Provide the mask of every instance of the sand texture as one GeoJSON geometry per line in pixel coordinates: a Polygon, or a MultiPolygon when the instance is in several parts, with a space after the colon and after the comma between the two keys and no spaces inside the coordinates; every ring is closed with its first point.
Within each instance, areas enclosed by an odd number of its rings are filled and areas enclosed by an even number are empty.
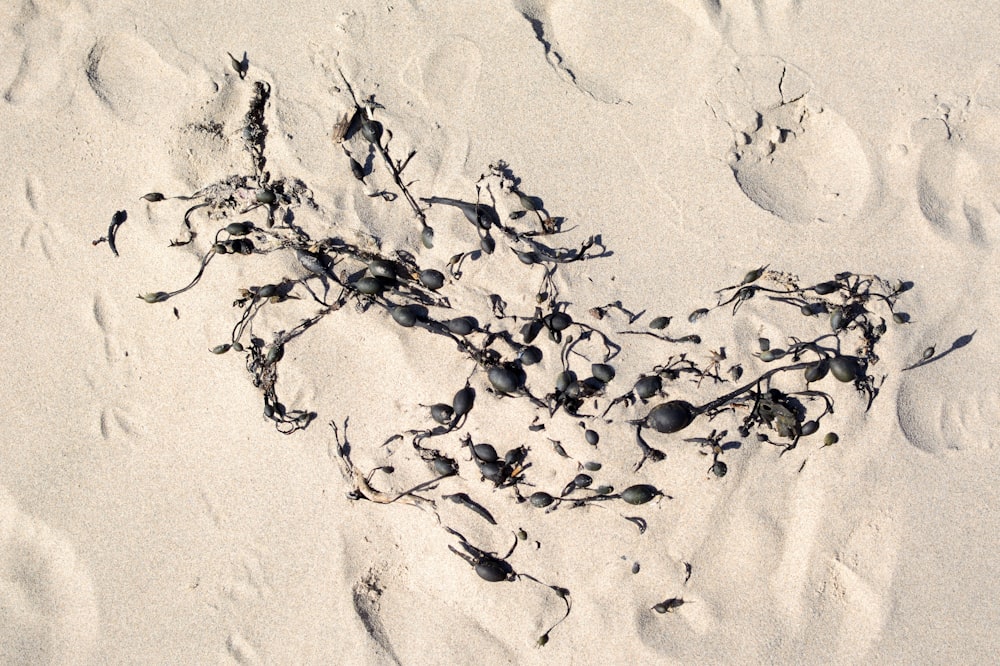
{"type": "Polygon", "coordinates": [[[1000,271],[1000,12],[987,0],[889,2],[784,0],[400,0],[396,2],[290,0],[265,11],[242,3],[12,0],[0,7],[0,134],[4,142],[1,351],[8,370],[0,425],[0,663],[481,664],[989,663],[999,654],[1000,366],[1000,271]],[[856,375],[806,382],[803,371],[770,371],[823,356],[862,358],[856,375]],[[656,432],[650,410],[670,400],[692,404],[691,423],[677,433],[656,432]],[[431,418],[468,386],[475,398],[468,414],[431,418]],[[662,388],[643,400],[633,386],[652,374],[662,388]],[[796,353],[767,362],[759,338],[796,353]],[[582,383],[557,389],[557,375],[569,368],[582,383]],[[376,259],[391,259],[393,278],[377,278],[376,259]],[[831,309],[849,310],[844,329],[831,327],[831,309]],[[535,323],[536,364],[522,334],[535,323]],[[467,336],[441,323],[470,317],[467,336]],[[526,499],[541,491],[556,499],[543,508],[526,499]],[[836,280],[832,296],[811,287],[836,280]]]}

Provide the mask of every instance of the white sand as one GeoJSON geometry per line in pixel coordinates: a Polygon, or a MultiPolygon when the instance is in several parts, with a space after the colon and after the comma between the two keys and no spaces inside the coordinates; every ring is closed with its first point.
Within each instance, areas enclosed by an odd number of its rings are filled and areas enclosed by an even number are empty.
{"type": "MultiPolygon", "coordinates": [[[[8,368],[0,444],[0,663],[983,663],[1000,653],[998,448],[997,261],[1000,248],[1000,12],[983,0],[897,2],[508,0],[504,2],[286,2],[278,13],[181,0],[154,11],[148,3],[19,0],[0,7],[0,130],[5,148],[2,355],[8,368]],[[640,453],[627,419],[644,417],[650,406],[612,409],[596,450],[584,442],[579,420],[559,412],[540,433],[527,430],[538,412],[527,400],[493,396],[482,371],[472,374],[477,403],[462,429],[427,443],[458,458],[461,474],[426,492],[438,511],[348,499],[329,422],[344,426],[359,470],[393,464],[395,474],[374,473],[372,485],[391,494],[432,477],[406,440],[379,446],[395,433],[432,426],[425,405],[449,401],[476,367],[443,338],[401,328],[377,308],[361,314],[352,301],[288,344],[277,387],[283,402],[319,414],[307,429],[284,437],[265,418],[241,354],[214,356],[205,350],[230,339],[240,288],[308,276],[291,252],[215,259],[197,287],[162,304],[146,304],[136,294],[180,288],[194,275],[218,224],[195,214],[196,243],[177,249],[185,201],[141,202],[144,193],[188,194],[231,175],[252,173],[240,135],[256,81],[269,83],[267,165],[274,178],[300,178],[312,191],[318,208],[295,207],[295,221],[312,235],[413,252],[422,266],[444,270],[448,257],[476,246],[475,231],[454,208],[435,204],[426,213],[438,236],[433,250],[419,248],[419,228],[405,202],[365,196],[374,189],[397,190],[378,158],[362,187],[330,134],[353,105],[338,70],[361,97],[374,95],[396,159],[416,151],[404,174],[415,195],[475,199],[475,182],[501,159],[568,232],[550,242],[572,248],[598,233],[610,256],[560,267],[555,282],[573,317],[602,329],[623,347],[602,408],[646,370],[683,351],[703,366],[720,346],[752,373],[758,334],[780,345],[825,329],[758,296],[732,317],[725,307],[693,326],[684,317],[758,265],[794,274],[807,286],[847,270],[914,282],[899,304],[913,322],[889,327],[871,372],[884,382],[870,412],[851,387],[824,380],[837,405],[821,426],[841,436],[830,448],[813,435],[786,454],[752,436],[723,455],[730,473],[716,479],[689,438],[737,425],[730,412],[675,435],[644,434],[668,458],[631,473],[640,453]],[[652,483],[670,496],[635,508],[618,501],[546,513],[481,480],[459,440],[466,433],[501,450],[530,446],[523,492],[559,492],[579,467],[554,453],[552,437],[576,460],[600,460],[596,484],[652,483]],[[447,524],[483,550],[505,554],[519,528],[529,535],[508,560],[516,571],[569,590],[573,609],[541,648],[535,642],[566,610],[557,594],[529,580],[487,583],[448,548],[460,546],[447,524]],[[702,345],[675,345],[618,333],[629,325],[619,312],[597,322],[586,311],[616,300],[645,316],[674,315],[669,333],[700,333],[702,345]],[[440,495],[467,492],[495,515],[496,527],[440,495]],[[117,210],[127,211],[114,256],[100,238],[117,210]],[[650,609],[670,597],[686,602],[666,615],[650,609]],[[246,81],[229,65],[247,51],[246,81]],[[644,535],[620,516],[640,516],[649,523],[644,535]],[[933,344],[933,362],[904,372],[933,344]]],[[[492,317],[488,295],[503,295],[510,314],[531,315],[542,268],[521,265],[500,238],[496,255],[466,262],[464,276],[444,289],[459,310],[499,329],[521,327],[492,317]]],[[[252,330],[267,340],[318,310],[304,299],[266,308],[252,330]]],[[[544,396],[559,368],[557,345],[542,340],[545,360],[529,374],[529,387],[544,396]]],[[[670,397],[703,402],[729,389],[679,380],[670,397]]],[[[519,206],[491,180],[501,217],[519,206]]],[[[363,158],[367,143],[355,135],[344,144],[363,158]]]]}

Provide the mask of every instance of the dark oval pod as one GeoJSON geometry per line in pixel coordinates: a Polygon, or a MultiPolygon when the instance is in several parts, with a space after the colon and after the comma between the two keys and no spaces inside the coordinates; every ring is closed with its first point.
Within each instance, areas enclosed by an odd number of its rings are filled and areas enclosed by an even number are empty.
{"type": "Polygon", "coordinates": [[[238,238],[231,241],[232,248],[233,252],[244,255],[248,255],[252,253],[254,249],[254,246],[251,240],[246,238],[238,238]]]}
{"type": "Polygon", "coordinates": [[[720,478],[725,476],[728,470],[727,466],[724,462],[720,461],[716,461],[709,470],[714,474],[720,478]]]}
{"type": "Polygon", "coordinates": [[[819,423],[815,420],[811,420],[802,424],[800,432],[801,436],[808,436],[814,434],[818,429],[819,423]]]}
{"type": "Polygon", "coordinates": [[[616,372],[614,367],[608,364],[599,363],[601,364],[592,364],[591,368],[592,376],[606,384],[614,379],[616,372]]]}
{"type": "Polygon", "coordinates": [[[376,295],[381,293],[384,288],[384,284],[377,278],[369,276],[364,276],[355,282],[355,287],[359,293],[367,295],[376,295]]]}
{"type": "Polygon", "coordinates": [[[482,476],[487,479],[493,481],[497,481],[500,477],[503,467],[501,463],[496,461],[491,462],[480,462],[478,465],[482,476]]]}
{"type": "Polygon", "coordinates": [[[487,235],[482,238],[480,245],[482,251],[486,254],[491,255],[495,251],[496,243],[492,237],[487,235]]]}
{"type": "Polygon", "coordinates": [[[426,269],[420,272],[419,278],[422,285],[433,291],[436,291],[444,286],[445,278],[444,274],[434,269],[426,269]]]}
{"type": "Polygon", "coordinates": [[[467,386],[455,393],[452,405],[456,418],[464,415],[471,411],[474,405],[475,397],[475,389],[470,386],[467,386]]]}
{"type": "Polygon", "coordinates": [[[589,461],[584,464],[584,468],[588,471],[594,472],[599,471],[602,467],[601,463],[594,461],[589,461]]]}
{"type": "Polygon", "coordinates": [[[626,488],[621,494],[621,498],[626,502],[633,505],[640,505],[648,502],[657,496],[663,494],[652,485],[644,484],[638,484],[626,488]]]}
{"type": "Polygon", "coordinates": [[[570,370],[566,370],[557,375],[555,387],[558,392],[564,392],[572,384],[576,381],[576,374],[570,370]]]}
{"type": "Polygon", "coordinates": [[[833,331],[838,331],[848,324],[847,318],[844,312],[841,308],[835,308],[830,315],[830,326],[833,331]]]}
{"type": "Polygon", "coordinates": [[[830,372],[840,381],[845,383],[854,381],[860,374],[860,368],[856,359],[852,357],[844,356],[837,356],[829,361],[830,372]]]}
{"type": "Polygon", "coordinates": [[[235,236],[242,236],[248,234],[253,228],[252,223],[246,222],[235,222],[228,224],[225,228],[226,232],[235,236]]]}
{"type": "Polygon", "coordinates": [[[572,399],[579,398],[584,392],[585,385],[581,382],[577,380],[570,383],[566,388],[564,392],[566,396],[572,399]]]}
{"type": "Polygon", "coordinates": [[[151,192],[141,197],[143,199],[150,202],[156,202],[163,201],[165,198],[163,194],[156,192],[151,192]]]}
{"type": "Polygon", "coordinates": [[[665,316],[658,316],[649,322],[648,326],[652,329],[659,330],[664,329],[668,326],[670,322],[670,318],[665,316]]]}
{"type": "Polygon", "coordinates": [[[555,501],[554,497],[547,493],[542,491],[539,491],[532,494],[529,498],[529,502],[536,508],[543,508],[549,506],[555,501]]]}
{"type": "Polygon", "coordinates": [[[610,485],[603,485],[593,489],[593,493],[594,492],[599,495],[608,495],[614,492],[614,487],[610,485]]]}
{"type": "Polygon", "coordinates": [[[458,471],[454,461],[444,457],[436,457],[433,462],[433,467],[436,473],[443,476],[456,474],[458,471]]]}
{"type": "Polygon", "coordinates": [[[374,276],[389,279],[396,279],[396,267],[394,262],[385,260],[375,260],[369,263],[369,271],[374,276]]]}
{"type": "Polygon", "coordinates": [[[576,487],[581,488],[585,488],[590,486],[593,482],[593,478],[589,474],[580,473],[574,478],[573,482],[576,487]]]}
{"type": "Polygon", "coordinates": [[[758,344],[760,352],[767,352],[770,348],[770,343],[769,339],[762,337],[758,339],[758,344]]]}
{"type": "Polygon", "coordinates": [[[588,444],[595,446],[599,443],[600,437],[599,433],[591,429],[587,429],[584,434],[585,434],[585,439],[588,444]]]}
{"type": "Polygon", "coordinates": [[[273,344],[266,355],[266,364],[274,364],[281,360],[284,354],[284,348],[283,344],[273,344]]]}
{"type": "Polygon", "coordinates": [[[536,338],[542,327],[542,322],[538,320],[535,320],[523,325],[521,329],[522,340],[526,344],[530,344],[536,338]]]}
{"type": "Polygon", "coordinates": [[[268,284],[260,287],[255,291],[256,296],[263,298],[268,298],[272,296],[277,294],[278,290],[278,286],[273,284],[268,284]]]}
{"type": "Polygon", "coordinates": [[[434,231],[432,227],[426,226],[423,230],[421,234],[421,241],[425,248],[429,249],[433,249],[434,239],[434,231]]]}
{"type": "Polygon", "coordinates": [[[634,388],[635,393],[642,399],[647,399],[658,393],[662,387],[662,379],[657,375],[648,376],[642,377],[635,383],[634,388]]]}
{"type": "Polygon", "coordinates": [[[475,325],[469,317],[460,317],[443,322],[450,332],[456,335],[464,336],[472,333],[475,329],[475,325]]]}
{"type": "Polygon", "coordinates": [[[454,410],[452,406],[444,403],[439,403],[432,405],[430,409],[432,418],[437,422],[441,424],[448,424],[454,416],[454,410]]]}
{"type": "Polygon", "coordinates": [[[839,289],[839,284],[831,281],[832,282],[826,282],[815,285],[813,289],[817,294],[824,295],[830,294],[839,289]]]}
{"type": "Polygon", "coordinates": [[[814,310],[813,306],[809,304],[805,304],[800,307],[800,313],[806,316],[812,316],[817,313],[814,310]]]}
{"type": "Polygon", "coordinates": [[[263,204],[271,204],[275,203],[277,198],[273,191],[266,189],[258,189],[255,194],[256,202],[263,204]]]}
{"type": "Polygon", "coordinates": [[[533,365],[539,363],[543,357],[542,351],[538,348],[534,346],[529,346],[522,350],[519,356],[520,361],[524,365],[533,365]]]}
{"type": "Polygon", "coordinates": [[[491,559],[485,559],[476,564],[475,569],[476,573],[483,579],[490,582],[498,582],[506,580],[507,576],[507,567],[502,561],[491,559]]]}
{"type": "Polygon", "coordinates": [[[225,243],[220,242],[213,244],[212,249],[218,254],[225,254],[229,253],[230,249],[225,243]]]}
{"type": "Polygon", "coordinates": [[[533,199],[527,195],[517,191],[517,195],[521,204],[525,210],[530,211],[534,211],[539,210],[533,199]]]}
{"type": "Polygon", "coordinates": [[[555,331],[562,331],[569,327],[573,322],[572,318],[567,314],[563,312],[557,312],[547,315],[543,320],[547,327],[555,331]]]}
{"type": "Polygon", "coordinates": [[[771,362],[780,359],[786,355],[786,350],[775,348],[761,352],[760,359],[765,362],[771,362]]]}
{"type": "Polygon", "coordinates": [[[493,387],[498,391],[502,393],[511,393],[517,390],[520,386],[520,379],[517,372],[513,369],[505,366],[495,366],[488,371],[488,378],[493,387]]]}
{"type": "Polygon", "coordinates": [[[532,265],[539,262],[539,256],[534,252],[529,252],[514,250],[514,251],[518,258],[521,262],[527,265],[532,265]]]}
{"type": "Polygon", "coordinates": [[[396,323],[404,327],[410,327],[414,326],[417,320],[416,312],[408,305],[402,305],[392,308],[391,315],[396,323]]]}
{"type": "Polygon", "coordinates": [[[829,365],[827,359],[822,359],[804,369],[804,376],[807,382],[814,382],[822,380],[826,375],[829,369],[829,365]]]}
{"type": "Polygon", "coordinates": [[[689,315],[688,320],[690,323],[694,323],[708,314],[709,310],[706,308],[701,308],[694,311],[689,315]]]}
{"type": "Polygon", "coordinates": [[[473,446],[473,450],[476,457],[479,461],[488,463],[497,461],[499,457],[495,447],[488,443],[482,443],[473,446]]]}
{"type": "Polygon", "coordinates": [[[645,420],[646,425],[662,433],[671,433],[679,431],[691,424],[695,417],[694,407],[690,403],[680,400],[674,400],[656,406],[650,411],[645,420]]]}
{"type": "Polygon", "coordinates": [[[839,437],[835,432],[830,432],[825,435],[824,440],[824,446],[831,446],[839,441],[839,437]]]}
{"type": "Polygon", "coordinates": [[[383,132],[383,128],[380,122],[375,120],[365,118],[362,120],[361,127],[362,136],[372,144],[378,144],[383,132]]]}

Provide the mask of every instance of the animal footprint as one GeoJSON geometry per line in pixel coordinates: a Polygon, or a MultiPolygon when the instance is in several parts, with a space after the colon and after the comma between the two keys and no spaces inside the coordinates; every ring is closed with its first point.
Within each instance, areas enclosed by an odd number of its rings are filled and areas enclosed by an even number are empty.
{"type": "Polygon", "coordinates": [[[867,200],[871,187],[872,171],[861,141],[843,118],[820,102],[813,91],[811,82],[805,73],[777,58],[753,57],[738,61],[720,81],[714,94],[708,101],[716,116],[730,127],[732,137],[725,159],[745,195],[761,208],[789,222],[798,223],[847,221],[858,217],[867,200]]]}
{"type": "Polygon", "coordinates": [[[596,0],[556,0],[552,2],[517,0],[514,6],[531,25],[550,65],[567,81],[580,91],[601,102],[617,104],[662,89],[666,79],[671,78],[676,70],[682,70],[696,33],[694,25],[687,15],[670,4],[648,0],[627,0],[610,4],[596,0]]]}
{"type": "Polygon", "coordinates": [[[92,581],[78,561],[73,546],[64,536],[53,530],[42,521],[20,510],[4,488],[0,487],[0,663],[87,663],[98,639],[99,619],[92,581]]]}
{"type": "Polygon", "coordinates": [[[133,364],[126,351],[121,348],[116,331],[119,315],[102,296],[98,295],[94,300],[91,312],[92,321],[100,331],[103,342],[103,362],[99,362],[88,367],[85,372],[86,379],[93,393],[101,399],[97,402],[99,411],[96,422],[97,430],[103,440],[110,439],[115,436],[116,431],[129,436],[135,429],[131,406],[132,402],[131,387],[135,380],[135,372],[133,364]]]}
{"type": "Polygon", "coordinates": [[[987,106],[969,97],[951,101],[941,101],[935,114],[914,123],[910,134],[915,142],[923,144],[917,176],[918,201],[921,213],[937,232],[944,237],[986,248],[995,246],[1000,238],[1000,107],[987,106]]]}

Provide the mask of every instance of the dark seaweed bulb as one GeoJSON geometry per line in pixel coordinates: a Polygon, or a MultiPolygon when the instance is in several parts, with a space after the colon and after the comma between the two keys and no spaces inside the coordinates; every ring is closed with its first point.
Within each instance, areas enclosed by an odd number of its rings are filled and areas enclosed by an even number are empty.
{"type": "Polygon", "coordinates": [[[373,260],[369,265],[369,271],[373,276],[391,280],[396,278],[396,268],[394,262],[385,260],[373,260]]]}
{"type": "Polygon", "coordinates": [[[472,410],[475,400],[476,390],[470,386],[466,386],[455,393],[452,405],[454,412],[456,418],[463,416],[472,410]]]}
{"type": "Polygon", "coordinates": [[[355,287],[360,294],[371,295],[376,295],[381,293],[384,288],[384,284],[377,278],[369,276],[364,276],[355,283],[355,287]]]}
{"type": "Polygon", "coordinates": [[[847,356],[837,356],[829,361],[829,367],[832,374],[841,382],[852,382],[860,376],[861,370],[856,358],[847,356]]]}
{"type": "Polygon", "coordinates": [[[813,291],[820,295],[826,295],[834,292],[839,289],[838,283],[830,281],[818,284],[813,287],[813,291]]]}
{"type": "Polygon", "coordinates": [[[556,312],[550,314],[543,318],[545,325],[552,330],[557,331],[562,331],[569,327],[573,322],[572,318],[567,314],[563,312],[556,312]]]}
{"type": "Polygon", "coordinates": [[[655,330],[660,330],[664,329],[669,325],[670,321],[670,317],[662,316],[658,316],[649,322],[648,327],[655,330]]]}
{"type": "Polygon", "coordinates": [[[591,445],[596,447],[599,442],[600,438],[600,434],[591,429],[587,429],[584,434],[586,442],[591,445]]]}
{"type": "Polygon", "coordinates": [[[491,236],[487,235],[482,238],[480,245],[481,249],[485,254],[490,255],[495,251],[496,244],[495,239],[491,236]]]}
{"type": "Polygon", "coordinates": [[[543,355],[540,349],[534,346],[529,346],[522,350],[519,357],[522,364],[529,366],[539,363],[542,359],[543,355]]]}
{"type": "Polygon", "coordinates": [[[811,365],[804,370],[804,376],[807,382],[814,382],[822,380],[825,377],[829,370],[829,363],[825,358],[811,365]]]}
{"type": "Polygon", "coordinates": [[[690,323],[694,323],[702,318],[708,314],[709,310],[706,308],[701,308],[694,311],[689,315],[688,319],[690,323]]]}
{"type": "Polygon", "coordinates": [[[225,228],[226,232],[235,236],[244,236],[254,229],[252,223],[248,222],[235,222],[228,224],[225,228]]]}
{"type": "Polygon", "coordinates": [[[256,201],[261,204],[269,205],[276,203],[276,196],[273,191],[266,189],[258,189],[255,194],[256,201]]]}
{"type": "Polygon", "coordinates": [[[439,403],[432,405],[430,409],[432,418],[437,422],[441,424],[448,424],[454,416],[454,410],[452,406],[444,403],[439,403]]]}
{"type": "Polygon", "coordinates": [[[477,459],[481,462],[491,463],[496,462],[499,458],[498,454],[494,446],[488,443],[482,443],[473,446],[473,451],[477,459]]]}
{"type": "Polygon", "coordinates": [[[811,420],[802,424],[800,432],[801,436],[808,436],[814,434],[818,429],[819,425],[816,420],[811,420]]]}
{"type": "Polygon", "coordinates": [[[662,387],[662,379],[657,375],[643,376],[635,383],[634,388],[635,393],[642,399],[647,399],[657,394],[662,387]]]}
{"type": "Polygon", "coordinates": [[[652,485],[644,484],[638,484],[629,487],[622,491],[621,498],[627,503],[634,505],[640,505],[648,502],[662,493],[652,485]]]}
{"type": "Polygon", "coordinates": [[[425,248],[429,249],[433,248],[434,242],[434,231],[432,227],[426,226],[423,230],[421,234],[421,241],[425,248]]]}
{"type": "Polygon", "coordinates": [[[444,322],[447,329],[453,334],[463,336],[468,335],[474,331],[476,327],[474,321],[469,317],[461,317],[453,319],[444,322]]]}
{"type": "Polygon", "coordinates": [[[435,291],[443,287],[445,280],[445,276],[441,272],[434,269],[426,269],[420,272],[419,278],[422,285],[428,289],[435,291]]]}
{"type": "Polygon", "coordinates": [[[566,370],[557,375],[555,387],[558,392],[565,392],[569,386],[576,381],[576,376],[574,372],[570,370],[566,370]]]}
{"type": "Polygon", "coordinates": [[[534,493],[528,498],[530,503],[537,508],[543,508],[549,506],[555,501],[554,497],[547,493],[542,491],[539,491],[534,493]]]}
{"type": "Polygon", "coordinates": [[[509,565],[499,560],[492,558],[485,558],[475,565],[475,571],[481,578],[489,582],[499,582],[507,579],[510,569],[509,565]]]}
{"type": "Polygon", "coordinates": [[[576,487],[581,488],[586,488],[590,486],[593,482],[593,478],[588,474],[580,473],[574,478],[573,483],[576,487]]]}
{"type": "Polygon", "coordinates": [[[362,120],[361,127],[362,136],[368,141],[373,144],[378,144],[380,140],[383,130],[381,123],[375,120],[365,118],[362,120]]]}
{"type": "Polygon", "coordinates": [[[715,476],[720,478],[725,476],[728,470],[727,466],[724,462],[720,461],[716,461],[710,469],[710,472],[714,474],[715,476]]]}
{"type": "Polygon", "coordinates": [[[690,425],[696,416],[694,407],[690,403],[680,400],[673,400],[654,407],[649,413],[644,421],[646,425],[661,433],[671,433],[679,431],[690,425]]]}
{"type": "Polygon", "coordinates": [[[440,457],[436,457],[433,462],[433,468],[438,474],[444,476],[457,474],[458,470],[455,461],[442,456],[440,457]]]}
{"type": "Polygon", "coordinates": [[[593,377],[605,383],[607,383],[613,380],[615,376],[615,368],[611,365],[600,363],[596,363],[591,365],[591,370],[593,377]]]}
{"type": "Polygon", "coordinates": [[[392,308],[391,315],[396,323],[404,327],[410,327],[414,326],[417,320],[417,314],[413,307],[406,305],[401,305],[392,308]]]}
{"type": "Polygon", "coordinates": [[[494,389],[501,393],[511,393],[516,391],[520,388],[522,381],[518,369],[505,366],[495,366],[488,371],[488,378],[494,389]]]}

